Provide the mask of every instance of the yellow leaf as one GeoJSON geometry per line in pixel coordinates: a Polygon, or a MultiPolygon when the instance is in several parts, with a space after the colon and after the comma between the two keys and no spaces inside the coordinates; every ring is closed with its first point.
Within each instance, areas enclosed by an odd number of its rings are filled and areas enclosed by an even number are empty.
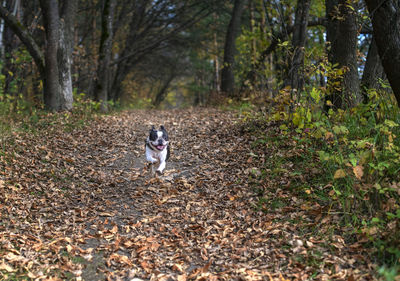
{"type": "Polygon", "coordinates": [[[184,273],[184,270],[182,265],[181,264],[177,264],[177,263],[173,265],[172,269],[176,271],[178,271],[182,273],[184,273]]]}
{"type": "Polygon", "coordinates": [[[354,167],[353,166],[353,171],[357,179],[361,180],[361,179],[363,175],[363,166],[359,165],[358,165],[354,167]]]}
{"type": "Polygon", "coordinates": [[[346,177],[346,174],[344,170],[343,169],[339,169],[335,172],[334,177],[334,179],[337,179],[346,177]]]}
{"type": "Polygon", "coordinates": [[[68,253],[71,253],[69,252],[73,251],[73,247],[71,245],[67,245],[66,248],[68,253]]]}
{"type": "Polygon", "coordinates": [[[106,212],[102,212],[98,214],[101,216],[106,217],[111,217],[115,215],[115,213],[106,212]]]}
{"type": "Polygon", "coordinates": [[[322,138],[322,134],[321,130],[318,129],[316,130],[311,134],[313,137],[318,139],[322,138]]]}
{"type": "Polygon", "coordinates": [[[278,111],[277,113],[273,114],[273,119],[276,121],[281,120],[281,116],[278,111]]]}
{"type": "Polygon", "coordinates": [[[8,272],[11,272],[15,271],[11,266],[3,262],[3,263],[0,264],[0,270],[4,270],[8,272]]]}
{"type": "Polygon", "coordinates": [[[115,226],[109,231],[114,234],[118,232],[118,226],[117,225],[113,225],[115,226]]]}

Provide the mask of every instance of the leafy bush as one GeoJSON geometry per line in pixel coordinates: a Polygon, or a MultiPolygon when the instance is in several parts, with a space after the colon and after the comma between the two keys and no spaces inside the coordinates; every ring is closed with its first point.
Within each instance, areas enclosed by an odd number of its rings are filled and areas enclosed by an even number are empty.
{"type": "MultiPolygon", "coordinates": [[[[355,234],[367,239],[383,262],[395,267],[399,264],[400,258],[400,126],[400,113],[399,109],[385,91],[368,90],[369,101],[350,109],[324,112],[322,108],[325,101],[325,88],[312,88],[308,92],[302,93],[295,102],[290,95],[290,89],[283,89],[278,96],[271,100],[272,108],[262,113],[261,117],[265,120],[279,125],[281,135],[285,135],[295,141],[308,144],[308,153],[314,153],[314,156],[305,156],[302,167],[316,167],[320,170],[319,177],[314,179],[303,191],[322,204],[328,205],[330,210],[343,214],[342,221],[344,225],[351,226],[355,234]],[[307,162],[315,158],[318,164],[307,162]]],[[[391,268],[382,271],[382,274],[391,274],[391,268]]],[[[243,116],[247,121],[249,113],[243,116]]]]}

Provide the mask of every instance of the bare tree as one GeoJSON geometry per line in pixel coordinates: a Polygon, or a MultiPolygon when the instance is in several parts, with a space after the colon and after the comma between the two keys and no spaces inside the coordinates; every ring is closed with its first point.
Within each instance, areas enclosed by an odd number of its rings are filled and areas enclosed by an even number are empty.
{"type": "Polygon", "coordinates": [[[129,12],[131,13],[130,20],[126,25],[128,31],[123,47],[116,55],[117,57],[112,63],[115,69],[111,83],[111,91],[108,99],[119,100],[123,91],[123,82],[131,70],[148,56],[166,46],[168,41],[173,39],[180,32],[191,26],[206,15],[210,13],[209,3],[206,1],[184,1],[177,3],[170,0],[163,0],[154,2],[147,0],[137,0],[129,12]]]}

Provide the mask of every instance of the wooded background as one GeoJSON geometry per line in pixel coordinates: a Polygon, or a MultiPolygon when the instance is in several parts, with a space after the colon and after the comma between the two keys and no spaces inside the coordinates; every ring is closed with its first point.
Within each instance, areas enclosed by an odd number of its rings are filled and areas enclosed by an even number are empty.
{"type": "Polygon", "coordinates": [[[317,88],[324,88],[326,107],[342,108],[358,104],[368,98],[367,88],[384,88],[385,80],[389,81],[398,103],[400,99],[399,64],[400,56],[398,15],[399,1],[365,0],[330,0],[322,1],[300,0],[270,1],[256,0],[214,1],[138,0],[134,1],[98,0],[41,1],[7,0],[0,5],[1,29],[1,97],[18,96],[33,105],[43,104],[49,110],[70,110],[73,106],[73,97],[82,93],[88,98],[99,102],[105,112],[111,103],[158,106],[167,99],[166,106],[207,104],[216,98],[227,97],[232,99],[255,98],[262,102],[284,89],[289,91],[292,99],[299,97],[301,92],[317,88]]]}

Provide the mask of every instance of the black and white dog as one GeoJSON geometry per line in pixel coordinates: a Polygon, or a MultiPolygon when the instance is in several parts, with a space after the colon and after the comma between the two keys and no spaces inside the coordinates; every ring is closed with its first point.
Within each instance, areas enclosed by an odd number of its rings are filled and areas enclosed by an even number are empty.
{"type": "Polygon", "coordinates": [[[160,130],[156,130],[154,126],[152,126],[149,136],[147,137],[145,146],[146,152],[146,159],[152,164],[159,162],[159,166],[155,172],[162,173],[166,166],[166,161],[168,160],[170,155],[169,140],[167,132],[164,127],[165,126],[160,126],[160,130]]]}

